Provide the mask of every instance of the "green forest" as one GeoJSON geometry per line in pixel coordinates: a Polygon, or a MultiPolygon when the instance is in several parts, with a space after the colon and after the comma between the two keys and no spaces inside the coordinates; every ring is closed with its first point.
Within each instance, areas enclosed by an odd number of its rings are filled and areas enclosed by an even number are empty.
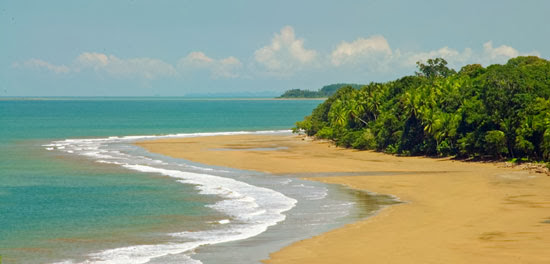
{"type": "Polygon", "coordinates": [[[505,65],[495,64],[485,68],[478,64],[467,65],[456,71],[447,67],[447,63],[443,58],[429,59],[425,63],[417,62],[418,72],[414,75],[383,83],[371,83],[358,89],[349,86],[343,87],[316,108],[311,115],[296,123],[295,132],[304,132],[308,135],[331,140],[340,146],[358,149],[374,150],[403,155],[454,156],[461,158],[530,160],[535,161],[550,161],[550,61],[534,56],[512,58],[505,65]]]}
{"type": "Polygon", "coordinates": [[[356,89],[362,88],[362,85],[356,84],[351,84],[339,83],[337,84],[333,84],[324,86],[320,90],[316,91],[296,89],[288,90],[278,98],[323,98],[328,97],[332,95],[339,89],[346,86],[350,86],[356,89]]]}

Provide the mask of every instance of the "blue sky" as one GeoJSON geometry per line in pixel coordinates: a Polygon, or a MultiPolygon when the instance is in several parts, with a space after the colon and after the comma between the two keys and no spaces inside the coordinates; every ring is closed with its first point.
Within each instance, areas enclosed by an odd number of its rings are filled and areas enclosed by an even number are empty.
{"type": "Polygon", "coordinates": [[[472,63],[504,63],[511,57],[522,55],[537,55],[548,59],[550,55],[550,1],[294,1],[5,1],[0,1],[0,96],[179,96],[197,93],[281,92],[292,88],[317,89],[327,84],[343,82],[363,83],[392,80],[401,76],[414,73],[416,61],[434,57],[444,57],[454,69],[472,63]]]}

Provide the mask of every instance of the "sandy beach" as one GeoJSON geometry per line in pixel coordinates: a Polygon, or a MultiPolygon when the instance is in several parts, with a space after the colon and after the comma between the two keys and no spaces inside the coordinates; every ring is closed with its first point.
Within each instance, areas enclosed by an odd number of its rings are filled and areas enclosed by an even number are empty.
{"type": "Polygon", "coordinates": [[[385,208],[377,215],[306,240],[300,241],[272,254],[267,263],[550,263],[550,176],[512,168],[502,168],[499,164],[455,161],[447,158],[399,157],[373,152],[338,148],[327,142],[314,141],[295,135],[239,135],[156,140],[136,143],[149,151],[202,163],[279,174],[295,174],[311,180],[344,185],[377,193],[395,195],[405,203],[385,208]],[[316,173],[330,176],[317,177],[316,173]]]}

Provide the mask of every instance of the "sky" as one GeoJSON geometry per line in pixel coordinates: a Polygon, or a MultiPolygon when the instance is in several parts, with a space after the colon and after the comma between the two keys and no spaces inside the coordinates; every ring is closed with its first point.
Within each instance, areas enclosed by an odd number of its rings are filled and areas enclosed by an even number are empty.
{"type": "Polygon", "coordinates": [[[523,55],[535,55],[546,59],[550,58],[550,1],[478,1],[344,1],[246,1],[242,0],[222,1],[44,1],[0,0],[0,96],[190,96],[196,94],[232,94],[273,95],[292,88],[316,90],[331,83],[366,83],[387,81],[415,73],[416,62],[443,56],[455,70],[467,64],[479,63],[485,66],[496,63],[503,64],[510,58],[523,55]]]}

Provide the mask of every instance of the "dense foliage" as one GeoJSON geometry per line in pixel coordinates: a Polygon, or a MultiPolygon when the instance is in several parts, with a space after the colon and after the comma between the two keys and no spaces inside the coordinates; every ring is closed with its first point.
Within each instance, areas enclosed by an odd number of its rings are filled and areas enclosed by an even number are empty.
{"type": "Polygon", "coordinates": [[[534,160],[550,160],[550,61],[530,56],[511,59],[504,65],[492,65],[486,68],[478,64],[464,66],[458,73],[446,67],[446,61],[442,59],[428,60],[427,64],[418,63],[419,72],[414,76],[407,76],[397,80],[385,83],[372,83],[357,89],[350,87],[343,87],[315,109],[303,121],[297,122],[296,131],[305,131],[308,135],[332,140],[341,146],[362,149],[369,149],[407,155],[427,155],[492,158],[526,158],[534,160]]]}
{"type": "Polygon", "coordinates": [[[332,95],[339,89],[346,86],[350,86],[357,89],[361,88],[362,85],[356,84],[348,84],[341,83],[337,84],[333,84],[324,86],[320,90],[316,91],[296,89],[288,90],[278,98],[321,98],[328,97],[332,95]]]}

